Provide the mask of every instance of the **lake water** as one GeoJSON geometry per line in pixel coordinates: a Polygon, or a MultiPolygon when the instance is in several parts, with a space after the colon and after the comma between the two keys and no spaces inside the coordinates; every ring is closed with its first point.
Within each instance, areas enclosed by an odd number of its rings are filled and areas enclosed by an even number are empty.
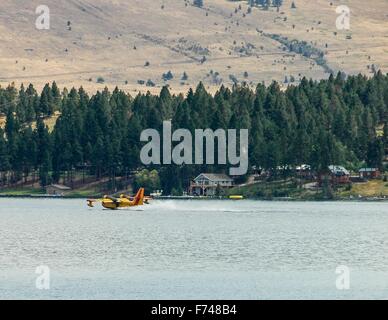
{"type": "Polygon", "coordinates": [[[150,205],[141,208],[116,211],[103,210],[100,206],[88,208],[84,200],[42,199],[1,199],[0,200],[0,298],[49,299],[208,299],[354,299],[365,298],[388,299],[388,203],[333,202],[189,201],[155,201],[150,205]],[[37,266],[47,266],[50,271],[50,290],[36,289],[37,266]],[[336,268],[342,264],[349,268],[349,290],[339,290],[336,286],[337,277],[336,268]]]}

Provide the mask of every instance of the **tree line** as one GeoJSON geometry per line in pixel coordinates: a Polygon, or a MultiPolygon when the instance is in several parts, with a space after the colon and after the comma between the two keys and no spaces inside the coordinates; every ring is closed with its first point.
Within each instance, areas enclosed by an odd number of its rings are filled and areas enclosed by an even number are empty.
{"type": "MultiPolygon", "coordinates": [[[[97,179],[121,177],[144,169],[139,156],[142,145],[140,135],[143,130],[149,128],[161,130],[163,120],[172,120],[173,130],[184,127],[194,133],[194,129],[249,129],[249,157],[250,171],[259,168],[267,170],[275,177],[280,167],[292,168],[301,164],[310,164],[315,171],[323,171],[331,164],[340,164],[352,169],[367,166],[383,168],[383,160],[388,140],[387,111],[388,101],[388,76],[378,72],[371,78],[361,75],[346,77],[340,73],[325,80],[315,81],[303,78],[298,85],[290,85],[283,91],[276,81],[267,86],[259,84],[254,88],[244,85],[236,85],[231,88],[221,86],[214,95],[209,94],[201,82],[186,94],[172,95],[167,87],[163,87],[159,95],[145,94],[140,93],[134,97],[116,88],[112,93],[107,89],[90,96],[83,88],[60,91],[55,83],[46,85],[40,94],[32,86],[17,88],[13,85],[0,89],[0,114],[6,120],[0,131],[0,185],[21,183],[33,174],[37,176],[42,186],[55,182],[82,168],[97,179]],[[55,114],[58,118],[51,129],[46,124],[55,114]]],[[[147,167],[150,171],[156,169],[160,186],[167,194],[173,190],[179,193],[187,187],[191,179],[201,172],[227,172],[228,165],[172,165],[147,167]]]]}
{"type": "Polygon", "coordinates": [[[255,6],[256,5],[260,6],[264,8],[267,8],[271,6],[271,5],[275,7],[281,7],[283,4],[283,0],[247,0],[249,5],[251,6],[255,6]]]}

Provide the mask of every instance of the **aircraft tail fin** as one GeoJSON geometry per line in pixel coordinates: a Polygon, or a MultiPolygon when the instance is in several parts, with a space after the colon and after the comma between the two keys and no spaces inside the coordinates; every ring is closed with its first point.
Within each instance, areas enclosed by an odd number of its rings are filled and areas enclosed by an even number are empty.
{"type": "Polygon", "coordinates": [[[134,205],[143,205],[144,203],[144,188],[140,188],[134,198],[134,205]]]}

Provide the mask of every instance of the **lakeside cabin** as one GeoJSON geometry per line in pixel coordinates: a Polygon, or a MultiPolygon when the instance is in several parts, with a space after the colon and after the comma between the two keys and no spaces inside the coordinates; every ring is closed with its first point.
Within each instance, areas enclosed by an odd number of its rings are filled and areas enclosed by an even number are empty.
{"type": "Polygon", "coordinates": [[[225,174],[202,173],[196,177],[191,183],[189,189],[189,194],[196,196],[215,196],[217,193],[217,188],[226,189],[230,188],[234,186],[234,181],[232,178],[225,174]]]}
{"type": "Polygon", "coordinates": [[[381,177],[381,173],[379,169],[377,168],[361,168],[359,171],[359,177],[365,179],[377,179],[381,177]]]}
{"type": "Polygon", "coordinates": [[[324,180],[327,179],[331,184],[338,185],[345,184],[349,184],[351,180],[350,173],[347,169],[342,166],[336,165],[332,165],[328,166],[328,173],[322,174],[319,175],[319,185],[322,185],[324,180]]]}
{"type": "Polygon", "coordinates": [[[295,170],[297,176],[304,179],[310,179],[314,178],[314,174],[310,165],[306,164],[302,164],[302,165],[296,167],[295,170]]]}
{"type": "Polygon", "coordinates": [[[72,190],[71,188],[64,185],[56,184],[52,184],[48,186],[46,186],[46,193],[47,195],[58,196],[64,196],[72,190]]]}
{"type": "Polygon", "coordinates": [[[350,173],[347,169],[342,166],[334,165],[328,166],[331,173],[331,182],[335,184],[348,184],[350,181],[350,173]]]}

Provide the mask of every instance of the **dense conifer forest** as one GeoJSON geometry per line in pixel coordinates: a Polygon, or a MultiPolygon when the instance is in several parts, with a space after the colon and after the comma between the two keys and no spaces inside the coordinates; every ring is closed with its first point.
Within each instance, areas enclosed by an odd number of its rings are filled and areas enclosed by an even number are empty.
{"type": "MultiPolygon", "coordinates": [[[[32,86],[17,88],[12,85],[0,89],[0,115],[4,121],[0,129],[0,186],[21,185],[32,176],[39,180],[42,186],[56,182],[68,182],[79,173],[115,182],[117,177],[130,177],[132,173],[144,169],[139,156],[140,150],[145,143],[139,141],[141,131],[148,128],[161,129],[163,120],[172,119],[173,128],[200,129],[249,129],[249,168],[264,168],[275,177],[279,167],[287,167],[291,176],[293,167],[302,164],[309,164],[317,172],[326,170],[329,164],[343,165],[354,170],[364,166],[383,168],[383,161],[388,140],[387,112],[388,100],[388,76],[378,72],[371,78],[360,75],[346,77],[340,73],[320,82],[304,79],[297,85],[290,85],[285,91],[275,82],[267,86],[260,84],[255,88],[242,85],[230,89],[222,86],[214,95],[209,94],[201,83],[185,95],[172,95],[165,86],[158,96],[149,93],[132,96],[116,88],[112,93],[106,89],[91,96],[82,89],[60,90],[55,82],[44,87],[43,91],[38,93],[32,86]],[[51,127],[47,126],[49,119],[58,119],[51,127]]],[[[173,189],[179,192],[187,187],[191,179],[201,172],[227,172],[228,165],[211,166],[201,165],[167,165],[146,168],[157,170],[158,176],[155,187],[161,187],[168,195],[173,189]]],[[[247,177],[239,177],[240,181],[247,177]]]]}

